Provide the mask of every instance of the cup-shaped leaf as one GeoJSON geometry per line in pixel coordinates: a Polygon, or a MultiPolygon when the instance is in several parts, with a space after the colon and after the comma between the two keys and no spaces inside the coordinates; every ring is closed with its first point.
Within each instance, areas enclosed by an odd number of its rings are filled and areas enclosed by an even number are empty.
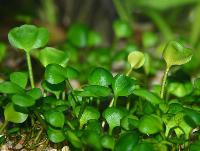
{"type": "Polygon", "coordinates": [[[39,56],[38,57],[43,66],[45,67],[50,64],[58,64],[64,67],[66,66],[69,59],[67,53],[64,51],[59,50],[55,48],[49,47],[47,47],[43,49],[39,52],[39,56]]]}
{"type": "Polygon", "coordinates": [[[114,149],[115,141],[114,137],[110,135],[103,135],[101,138],[101,143],[103,147],[109,149],[113,150],[114,149]]]}
{"type": "Polygon", "coordinates": [[[14,46],[16,48],[25,50],[27,52],[31,51],[29,50],[40,48],[46,45],[49,39],[49,32],[44,28],[39,28],[33,25],[21,25],[23,26],[13,28],[9,33],[8,36],[9,41],[13,47],[14,46]]]}
{"type": "Polygon", "coordinates": [[[137,69],[144,65],[145,59],[145,57],[143,53],[139,51],[135,51],[131,52],[128,56],[128,61],[131,66],[132,69],[137,69]]]}
{"type": "Polygon", "coordinates": [[[95,108],[90,106],[87,106],[83,112],[80,119],[80,127],[83,127],[84,123],[85,124],[90,120],[95,119],[99,119],[100,115],[99,111],[95,108]]]}
{"type": "Polygon", "coordinates": [[[141,132],[148,135],[150,134],[154,134],[162,130],[163,128],[163,123],[160,117],[156,115],[152,114],[150,115],[144,115],[140,120],[139,126],[138,127],[140,132],[141,132]]]}
{"type": "Polygon", "coordinates": [[[133,95],[134,94],[145,99],[151,103],[154,104],[160,104],[162,101],[163,103],[162,99],[155,94],[144,89],[137,89],[133,91],[133,95]]]}
{"type": "Polygon", "coordinates": [[[132,36],[133,32],[132,27],[129,25],[130,24],[125,21],[121,20],[116,20],[115,22],[114,20],[113,26],[114,32],[117,38],[127,38],[131,36],[132,36]]]}
{"type": "MultiPolygon", "coordinates": [[[[200,113],[192,109],[188,108],[184,108],[184,112],[187,114],[184,116],[187,116],[195,122],[195,124],[199,126],[200,124],[200,113]]],[[[185,122],[189,124],[191,124],[187,122],[187,121],[185,122]]]]}
{"type": "Polygon", "coordinates": [[[50,110],[46,112],[45,113],[45,118],[48,123],[53,126],[58,128],[62,128],[64,125],[65,118],[63,113],[55,110],[50,110]]]}
{"type": "Polygon", "coordinates": [[[14,72],[10,74],[10,81],[18,85],[23,88],[25,88],[27,84],[28,78],[28,74],[23,72],[14,72]]]}
{"type": "Polygon", "coordinates": [[[4,114],[5,120],[10,122],[17,123],[22,123],[27,119],[28,115],[17,111],[15,109],[13,103],[9,103],[5,108],[4,110],[4,114]]]}
{"type": "Polygon", "coordinates": [[[26,94],[30,96],[36,100],[40,98],[42,95],[41,90],[38,88],[34,88],[30,90],[29,90],[26,94]]]}
{"type": "Polygon", "coordinates": [[[153,143],[145,142],[140,142],[142,143],[138,143],[137,146],[132,150],[135,151],[156,151],[154,148],[154,144],[153,143]]]}
{"type": "Polygon", "coordinates": [[[62,130],[54,129],[50,127],[48,127],[47,134],[50,141],[54,143],[59,143],[64,141],[65,140],[65,136],[63,131],[62,130]]]}
{"type": "Polygon", "coordinates": [[[112,108],[107,108],[105,111],[104,109],[103,116],[106,120],[107,124],[108,123],[110,131],[112,132],[113,128],[118,127],[116,126],[120,126],[120,120],[129,113],[125,112],[127,111],[121,108],[111,107],[112,108]]]}
{"type": "Polygon", "coordinates": [[[89,84],[94,85],[106,86],[111,85],[113,78],[112,74],[107,70],[103,68],[99,67],[98,67],[94,69],[90,74],[88,78],[88,80],[89,84]]]}
{"type": "Polygon", "coordinates": [[[112,81],[112,86],[115,96],[127,96],[131,94],[138,86],[136,80],[134,80],[129,77],[122,74],[119,74],[115,76],[113,82],[112,81]]]}
{"type": "Polygon", "coordinates": [[[163,53],[162,55],[168,67],[171,67],[173,65],[181,65],[186,63],[190,61],[192,57],[192,50],[188,48],[185,47],[179,43],[175,41],[170,41],[166,46],[164,49],[163,53]]]}
{"type": "Polygon", "coordinates": [[[115,146],[115,149],[113,150],[118,151],[123,151],[121,150],[126,151],[132,151],[137,144],[139,140],[139,134],[136,132],[127,132],[129,133],[125,133],[121,135],[115,146]]]}
{"type": "Polygon", "coordinates": [[[102,86],[96,85],[91,85],[83,87],[83,91],[76,91],[76,93],[78,96],[91,97],[106,97],[111,95],[112,93],[110,88],[102,86]]]}
{"type": "Polygon", "coordinates": [[[67,34],[67,39],[75,46],[79,47],[83,47],[87,46],[88,40],[88,34],[89,30],[88,27],[82,24],[75,24],[71,26],[67,34]]]}
{"type": "Polygon", "coordinates": [[[46,67],[45,72],[45,80],[50,83],[53,84],[57,84],[62,82],[66,80],[66,75],[65,68],[64,68],[61,66],[57,64],[50,64],[46,67]]]}
{"type": "Polygon", "coordinates": [[[34,105],[36,100],[32,97],[24,93],[25,94],[15,94],[12,98],[12,102],[16,105],[20,106],[21,107],[29,107],[33,105],[34,105]]]}
{"type": "Polygon", "coordinates": [[[0,92],[3,93],[11,94],[16,93],[23,93],[24,92],[23,88],[22,88],[16,84],[12,82],[7,81],[5,82],[0,83],[0,92]]]}

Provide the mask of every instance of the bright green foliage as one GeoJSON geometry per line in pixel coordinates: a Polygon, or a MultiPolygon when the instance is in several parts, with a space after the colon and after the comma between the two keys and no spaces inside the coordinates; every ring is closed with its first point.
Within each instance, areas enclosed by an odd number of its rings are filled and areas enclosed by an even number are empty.
{"type": "Polygon", "coordinates": [[[142,142],[140,143],[135,147],[133,151],[157,151],[154,149],[154,145],[151,143],[146,142],[142,142]]]}
{"type": "Polygon", "coordinates": [[[0,83],[0,92],[3,93],[11,94],[16,93],[21,93],[25,91],[21,88],[21,87],[16,84],[12,82],[7,81],[5,82],[0,83]]]}
{"type": "Polygon", "coordinates": [[[181,65],[186,63],[190,61],[192,57],[192,53],[191,49],[187,48],[186,48],[182,45],[179,43],[175,41],[170,41],[166,46],[163,52],[163,57],[167,65],[167,67],[170,67],[174,65],[181,65]]]}
{"type": "Polygon", "coordinates": [[[17,123],[22,123],[27,119],[28,115],[17,111],[15,109],[13,103],[9,103],[5,108],[4,113],[5,120],[10,122],[17,123]]]}
{"type": "Polygon", "coordinates": [[[12,98],[12,102],[16,105],[23,107],[29,107],[35,104],[35,99],[32,97],[26,94],[15,94],[12,98]]]}
{"type": "Polygon", "coordinates": [[[27,84],[28,80],[28,74],[23,72],[14,72],[10,74],[10,81],[18,85],[23,88],[25,88],[27,84]]]}
{"type": "Polygon", "coordinates": [[[67,140],[72,144],[74,144],[72,145],[76,148],[81,148],[82,147],[82,143],[80,139],[76,136],[77,135],[72,132],[73,131],[67,130],[66,132],[67,140]]]}
{"type": "Polygon", "coordinates": [[[65,140],[65,136],[62,130],[59,130],[49,127],[47,131],[48,138],[51,139],[49,140],[55,143],[59,143],[64,141],[65,140]]]}
{"type": "Polygon", "coordinates": [[[47,66],[45,72],[45,80],[52,84],[57,84],[62,82],[66,80],[66,75],[65,68],[64,68],[61,66],[57,64],[51,64],[47,66]]]}
{"type": "Polygon", "coordinates": [[[141,97],[146,99],[148,101],[153,104],[160,104],[162,101],[162,99],[160,98],[155,94],[144,89],[137,89],[133,91],[133,95],[134,94],[141,97]]]}
{"type": "Polygon", "coordinates": [[[121,20],[117,20],[113,23],[113,27],[115,34],[117,38],[127,38],[131,36],[132,36],[133,32],[132,27],[125,21],[121,20]]]}
{"type": "Polygon", "coordinates": [[[120,126],[120,121],[123,117],[127,115],[127,114],[126,110],[125,110],[121,108],[120,108],[110,107],[112,108],[107,108],[105,111],[104,109],[103,116],[106,120],[107,124],[108,122],[109,127],[109,131],[112,132],[113,128],[118,127],[116,126],[120,126]]]}
{"type": "Polygon", "coordinates": [[[92,85],[96,85],[105,86],[111,85],[113,78],[112,74],[107,70],[103,68],[99,67],[98,67],[93,70],[92,71],[88,77],[88,83],[92,85]]]}
{"type": "Polygon", "coordinates": [[[63,113],[55,110],[51,110],[46,112],[45,113],[45,118],[48,123],[53,126],[58,128],[62,128],[64,125],[65,118],[63,113]]]}
{"type": "Polygon", "coordinates": [[[49,34],[47,30],[48,29],[43,28],[39,28],[33,25],[21,25],[23,26],[13,28],[9,33],[8,36],[9,41],[13,47],[20,49],[22,49],[28,53],[30,50],[40,48],[46,45],[49,39],[49,34]]]}
{"type": "Polygon", "coordinates": [[[38,58],[44,67],[45,67],[50,64],[58,64],[64,67],[66,67],[67,63],[69,59],[67,53],[63,51],[50,47],[47,47],[43,49],[39,52],[39,54],[38,58]]]}
{"type": "Polygon", "coordinates": [[[154,114],[150,115],[146,115],[141,118],[140,121],[139,126],[138,124],[139,131],[143,133],[148,135],[153,134],[160,132],[163,128],[163,123],[160,117],[156,115],[152,115],[154,114]]]}
{"type": "Polygon", "coordinates": [[[79,76],[79,72],[74,68],[69,66],[67,66],[65,70],[66,70],[66,77],[69,79],[75,79],[79,76]]]}
{"type": "Polygon", "coordinates": [[[104,148],[110,149],[114,149],[115,142],[114,138],[110,135],[103,135],[101,139],[101,143],[104,148]]]}
{"type": "Polygon", "coordinates": [[[115,76],[113,82],[112,81],[112,86],[115,96],[127,96],[129,95],[137,88],[136,81],[127,76],[126,76],[122,74],[119,74],[115,76]]]}
{"type": "Polygon", "coordinates": [[[136,132],[127,132],[129,133],[125,133],[122,135],[121,136],[115,146],[115,149],[113,150],[118,151],[123,151],[121,150],[126,151],[132,151],[138,142],[139,140],[139,134],[136,132]]]}
{"type": "Polygon", "coordinates": [[[91,97],[106,97],[111,95],[111,89],[107,87],[96,85],[90,85],[83,87],[83,91],[76,91],[76,94],[80,96],[91,97]]]}
{"type": "Polygon", "coordinates": [[[89,106],[87,106],[83,112],[81,117],[80,120],[80,127],[83,127],[84,123],[85,124],[90,120],[95,119],[99,119],[100,115],[100,114],[96,108],[89,106]]]}

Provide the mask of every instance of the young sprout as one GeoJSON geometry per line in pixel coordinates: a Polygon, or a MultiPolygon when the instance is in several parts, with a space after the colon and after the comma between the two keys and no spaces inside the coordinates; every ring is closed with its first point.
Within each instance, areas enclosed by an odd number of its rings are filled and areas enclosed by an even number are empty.
{"type": "Polygon", "coordinates": [[[179,43],[175,41],[170,41],[165,47],[162,55],[166,63],[166,67],[165,72],[163,76],[162,84],[161,88],[160,97],[162,98],[164,97],[164,93],[166,81],[169,70],[173,65],[182,65],[190,61],[192,57],[192,50],[188,48],[185,47],[179,43]]]}
{"type": "Polygon", "coordinates": [[[129,76],[127,75],[131,75],[130,74],[133,69],[137,69],[143,66],[145,61],[145,57],[143,53],[139,51],[135,51],[131,52],[128,56],[128,61],[131,66],[131,67],[127,73],[126,75],[129,76]]]}
{"type": "Polygon", "coordinates": [[[30,51],[34,49],[40,48],[46,45],[49,39],[49,33],[47,29],[43,28],[39,28],[33,25],[21,25],[23,26],[13,28],[9,33],[8,36],[9,41],[12,46],[16,48],[24,50],[26,53],[26,57],[28,66],[29,74],[30,79],[31,87],[34,88],[34,81],[32,69],[30,54],[30,51]]]}

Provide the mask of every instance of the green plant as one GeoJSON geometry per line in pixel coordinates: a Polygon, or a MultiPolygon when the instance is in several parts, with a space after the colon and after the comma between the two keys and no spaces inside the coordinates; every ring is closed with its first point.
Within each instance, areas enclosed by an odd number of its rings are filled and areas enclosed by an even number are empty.
{"type": "MultiPolygon", "coordinates": [[[[199,132],[198,128],[200,124],[200,110],[198,106],[198,99],[200,87],[199,79],[195,80],[194,84],[190,82],[175,82],[168,80],[169,84],[166,86],[167,75],[172,66],[176,66],[184,64],[190,61],[192,57],[192,51],[184,46],[175,41],[170,41],[166,46],[163,52],[163,57],[166,63],[166,69],[162,83],[157,88],[155,85],[151,91],[146,87],[145,82],[138,78],[139,76],[148,77],[142,66],[146,67],[146,61],[148,61],[143,53],[139,51],[135,51],[133,44],[127,46],[124,54],[120,58],[127,58],[127,65],[129,69],[127,73],[117,73],[114,77],[111,71],[102,67],[94,67],[89,73],[79,73],[75,68],[71,67],[69,54],[61,49],[50,47],[42,48],[47,44],[49,35],[46,29],[37,27],[32,25],[22,25],[11,30],[8,36],[10,43],[16,48],[24,50],[27,56],[28,72],[14,72],[10,74],[10,80],[4,81],[0,83],[0,105],[1,109],[4,113],[4,122],[0,127],[1,138],[6,139],[13,135],[8,125],[21,130],[19,134],[31,134],[31,136],[25,138],[24,148],[31,149],[35,149],[38,143],[44,141],[44,146],[50,141],[61,146],[66,142],[71,150],[99,150],[130,151],[128,150],[157,151],[178,150],[182,149],[195,151],[199,146],[199,132]],[[44,68],[44,75],[40,86],[36,87],[34,83],[30,55],[31,51],[36,51],[34,55],[41,63],[44,68]],[[88,82],[82,85],[78,88],[73,87],[71,83],[71,79],[75,79],[79,82],[81,74],[86,76],[88,82]],[[28,74],[29,78],[31,87],[28,84],[28,74]],[[163,95],[166,89],[167,95],[163,95]]],[[[93,46],[99,43],[99,40],[91,41],[87,44],[88,40],[84,29],[83,31],[78,24],[75,31],[70,31],[68,39],[73,46],[80,48],[93,46]],[[79,41],[75,41],[73,35],[82,35],[79,41]]],[[[127,38],[123,37],[118,35],[118,38],[127,38]]]]}

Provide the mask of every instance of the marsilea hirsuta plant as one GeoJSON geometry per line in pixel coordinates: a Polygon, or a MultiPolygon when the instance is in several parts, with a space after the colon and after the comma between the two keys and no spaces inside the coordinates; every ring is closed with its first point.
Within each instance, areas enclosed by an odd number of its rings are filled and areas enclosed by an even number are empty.
{"type": "MultiPolygon", "coordinates": [[[[138,69],[143,67],[145,63],[145,56],[142,51],[132,51],[126,58],[131,68],[125,73],[119,73],[113,76],[112,72],[107,69],[100,67],[95,67],[87,76],[89,81],[80,88],[74,89],[71,84],[72,79],[78,80],[80,74],[87,74],[85,73],[80,73],[68,63],[70,59],[65,51],[50,47],[46,47],[49,37],[49,32],[44,28],[39,28],[33,25],[21,25],[23,26],[12,28],[8,34],[9,43],[16,49],[19,49],[25,52],[27,64],[27,71],[19,71],[11,73],[9,78],[0,84],[1,110],[1,115],[2,123],[0,128],[1,138],[7,139],[14,134],[10,132],[11,130],[19,134],[27,134],[24,139],[23,148],[30,149],[34,149],[43,143],[44,146],[48,145],[49,141],[55,144],[60,144],[56,147],[67,145],[72,150],[97,150],[134,151],[148,151],[189,150],[196,151],[194,148],[200,144],[196,133],[200,124],[200,118],[199,107],[191,106],[190,102],[184,103],[185,98],[174,95],[172,100],[164,95],[168,88],[166,84],[169,69],[173,66],[179,66],[190,61],[192,57],[192,51],[176,41],[170,41],[166,46],[163,52],[163,57],[166,63],[166,70],[163,77],[163,80],[159,88],[160,94],[149,90],[134,76],[138,69]],[[34,51],[37,52],[35,56],[41,63],[44,68],[43,79],[39,86],[35,88],[34,76],[32,67],[31,60],[31,55],[34,51]]],[[[200,87],[200,81],[197,79],[194,84],[190,99],[193,100],[200,87]]],[[[184,93],[180,91],[177,93],[184,93]]]]}

